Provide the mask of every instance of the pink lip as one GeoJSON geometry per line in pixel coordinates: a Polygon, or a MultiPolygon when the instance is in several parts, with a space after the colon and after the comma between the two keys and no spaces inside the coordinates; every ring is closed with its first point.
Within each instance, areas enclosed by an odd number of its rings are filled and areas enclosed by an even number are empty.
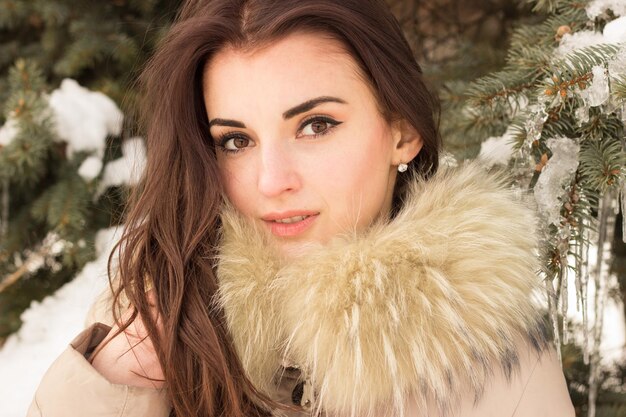
{"type": "Polygon", "coordinates": [[[280,237],[292,237],[302,233],[309,228],[316,219],[319,213],[310,211],[287,211],[289,212],[275,213],[271,213],[261,218],[263,219],[268,226],[273,235],[280,237]],[[278,220],[294,217],[297,216],[309,216],[300,221],[292,223],[279,223],[275,221],[278,220]]]}

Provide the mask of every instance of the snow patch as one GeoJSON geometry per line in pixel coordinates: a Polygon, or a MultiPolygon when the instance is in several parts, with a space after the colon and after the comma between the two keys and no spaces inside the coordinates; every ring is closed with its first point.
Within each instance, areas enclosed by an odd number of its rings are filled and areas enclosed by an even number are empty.
{"type": "Polygon", "coordinates": [[[497,164],[502,165],[507,165],[514,151],[514,141],[513,131],[510,126],[503,135],[498,137],[490,137],[482,142],[480,151],[478,158],[482,160],[490,167],[497,164]]]}
{"type": "Polygon", "coordinates": [[[0,129],[0,147],[4,146],[8,146],[17,135],[18,133],[18,124],[16,119],[9,117],[5,123],[0,129]]]}
{"type": "Polygon", "coordinates": [[[84,328],[86,315],[92,303],[108,284],[106,267],[109,253],[114,243],[121,237],[122,227],[100,230],[95,238],[101,247],[105,247],[96,260],[88,263],[74,280],[65,285],[54,294],[39,302],[33,301],[30,306],[22,315],[23,324],[19,331],[9,337],[0,351],[0,367],[2,374],[0,381],[0,401],[3,417],[21,417],[25,415],[34,393],[42,377],[51,364],[62,352],[76,335],[84,328]]]}
{"type": "Polygon", "coordinates": [[[53,113],[53,118],[58,138],[68,143],[67,154],[69,160],[74,153],[82,151],[93,152],[99,157],[103,157],[106,144],[106,137],[110,135],[117,136],[122,132],[123,114],[114,102],[103,93],[91,91],[79,85],[74,79],[64,79],[59,89],[53,91],[49,98],[49,106],[53,113]]]}
{"type": "Polygon", "coordinates": [[[610,9],[615,15],[620,16],[626,15],[626,2],[623,0],[594,0],[589,3],[586,9],[587,14],[591,20],[592,20],[599,16],[603,13],[610,9]]]}
{"type": "Polygon", "coordinates": [[[452,153],[446,151],[442,151],[440,155],[439,162],[440,166],[445,167],[451,168],[456,167],[458,166],[458,162],[457,160],[452,153]]]}
{"type": "Polygon", "coordinates": [[[94,156],[90,156],[84,160],[78,170],[78,174],[84,179],[88,182],[92,180],[98,176],[102,169],[103,165],[102,160],[98,157],[94,156]]]}
{"type": "Polygon", "coordinates": [[[589,30],[572,33],[566,33],[562,38],[559,45],[555,50],[557,58],[565,57],[567,54],[574,51],[586,47],[606,43],[605,37],[601,33],[589,30]]]}
{"type": "MultiPolygon", "coordinates": [[[[603,31],[603,35],[605,42],[612,43],[619,43],[626,42],[626,16],[623,16],[612,21],[606,24],[603,31]]],[[[626,2],[624,2],[625,6],[626,8],[626,2]]]]}
{"type": "Polygon", "coordinates": [[[609,99],[610,93],[609,89],[608,76],[604,67],[602,66],[594,66],[592,69],[593,79],[587,88],[583,90],[579,93],[588,107],[594,107],[602,105],[609,99]]]}
{"type": "Polygon", "coordinates": [[[103,177],[99,184],[95,198],[98,198],[108,187],[126,184],[131,186],[137,184],[145,167],[146,161],[146,149],[143,139],[139,137],[128,139],[122,144],[122,157],[111,161],[105,166],[103,177]]]}

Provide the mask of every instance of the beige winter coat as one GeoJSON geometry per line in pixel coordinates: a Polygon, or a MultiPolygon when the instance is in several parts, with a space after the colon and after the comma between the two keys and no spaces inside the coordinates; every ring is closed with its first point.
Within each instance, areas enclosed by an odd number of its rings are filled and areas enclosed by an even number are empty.
{"type": "Polygon", "coordinates": [[[27,413],[27,417],[68,417],[72,416],[91,417],[165,417],[169,415],[170,407],[165,390],[126,386],[110,383],[92,367],[87,359],[96,347],[107,335],[113,322],[110,306],[111,298],[107,289],[94,303],[87,317],[87,328],[76,337],[59,357],[55,360],[42,379],[27,413]]]}
{"type": "MultiPolygon", "coordinates": [[[[319,412],[332,416],[384,417],[400,415],[414,417],[574,417],[574,412],[556,355],[545,338],[533,295],[541,292],[536,274],[534,219],[531,212],[505,192],[502,185],[473,165],[440,173],[426,182],[415,181],[403,210],[391,223],[375,225],[365,233],[344,235],[324,247],[312,248],[305,257],[286,263],[269,251],[263,236],[232,212],[224,213],[224,236],[219,267],[220,299],[226,311],[229,328],[246,371],[257,387],[285,403],[303,405],[303,415],[319,412]]],[[[107,330],[98,324],[82,334],[52,366],[39,387],[28,416],[167,416],[170,410],[164,392],[112,385],[90,367],[85,356],[107,330]]]]}

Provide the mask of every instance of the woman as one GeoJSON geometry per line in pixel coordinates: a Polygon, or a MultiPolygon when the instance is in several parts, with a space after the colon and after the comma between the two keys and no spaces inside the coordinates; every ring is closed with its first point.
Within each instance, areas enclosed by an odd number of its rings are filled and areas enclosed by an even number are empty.
{"type": "Polygon", "coordinates": [[[47,373],[36,395],[29,415],[124,415],[233,416],[293,413],[344,416],[574,416],[561,369],[544,335],[542,321],[532,300],[537,284],[532,214],[505,191],[502,180],[484,173],[475,164],[438,172],[439,137],[435,120],[436,105],[398,25],[383,3],[375,0],[187,1],[171,32],[144,74],[148,161],[145,177],[132,206],[120,251],[119,284],[114,292],[116,325],[97,307],[93,325],[78,337],[47,373]]]}

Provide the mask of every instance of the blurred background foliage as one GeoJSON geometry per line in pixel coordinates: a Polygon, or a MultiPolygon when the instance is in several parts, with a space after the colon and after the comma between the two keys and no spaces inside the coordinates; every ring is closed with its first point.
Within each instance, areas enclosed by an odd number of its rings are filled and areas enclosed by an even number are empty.
{"type": "MultiPolygon", "coordinates": [[[[29,76],[40,81],[39,92],[44,93],[56,88],[64,78],[72,78],[92,90],[100,91],[114,99],[125,115],[127,128],[120,137],[109,137],[105,161],[119,156],[121,142],[133,131],[137,101],[136,76],[173,20],[181,0],[0,0],[0,102],[9,104],[12,89],[10,71],[21,58],[33,66],[29,76]]],[[[467,89],[472,81],[505,67],[512,34],[516,28],[545,21],[548,14],[533,10],[533,5],[519,0],[386,0],[401,24],[423,70],[442,100],[441,127],[446,149],[459,159],[476,157],[486,136],[476,135],[464,123],[459,111],[468,98],[467,89]]],[[[126,189],[109,189],[96,203],[86,206],[89,213],[72,218],[87,245],[64,259],[62,270],[42,269],[0,291],[0,342],[20,326],[20,314],[34,300],[40,300],[70,280],[93,255],[93,238],[96,230],[120,223],[126,189]]],[[[21,210],[31,194],[40,195],[51,185],[62,181],[62,174],[52,169],[46,169],[27,187],[11,184],[11,220],[19,237],[0,242],[0,278],[12,274],[12,255],[27,245],[34,245],[42,240],[51,227],[33,217],[33,210],[21,210]]],[[[597,417],[626,416],[625,386],[626,362],[603,373],[597,412],[597,417]]],[[[571,394],[579,416],[586,414],[589,368],[583,363],[580,347],[569,344],[563,348],[563,362],[571,394]]],[[[616,227],[613,249],[614,253],[612,268],[620,282],[620,290],[612,296],[624,300],[626,296],[626,248],[622,242],[621,229],[616,227]]],[[[64,152],[50,145],[41,164],[48,166],[62,164],[64,152]]],[[[0,120],[2,124],[14,108],[5,108],[0,120]]],[[[80,193],[68,193],[68,198],[80,198],[80,193]]],[[[558,44],[556,37],[552,47],[558,44]]]]}
{"type": "MultiPolygon", "coordinates": [[[[121,143],[132,129],[135,120],[137,96],[135,82],[138,73],[171,23],[181,2],[177,0],[0,0],[0,101],[4,106],[0,119],[0,125],[5,123],[8,115],[19,113],[28,129],[22,148],[30,151],[34,146],[41,148],[37,158],[23,158],[24,175],[11,175],[9,156],[2,155],[0,170],[0,190],[5,180],[11,197],[6,207],[10,217],[8,230],[0,234],[0,279],[0,341],[20,327],[20,314],[34,300],[40,300],[73,278],[94,255],[93,247],[95,231],[120,223],[126,190],[121,187],[108,189],[96,202],[89,201],[93,193],[75,173],[80,159],[68,160],[63,143],[53,141],[53,132],[38,114],[44,96],[59,86],[63,78],[71,78],[92,90],[99,91],[112,98],[124,112],[127,129],[118,137],[108,137],[104,163],[120,156],[121,143]],[[26,249],[33,251],[50,231],[60,232],[62,238],[79,243],[60,258],[63,267],[57,271],[44,267],[29,275],[18,267],[15,257],[26,249]],[[6,276],[13,282],[8,286],[6,276]]],[[[4,152],[14,151],[16,140],[10,150],[8,145],[4,152]]]]}

